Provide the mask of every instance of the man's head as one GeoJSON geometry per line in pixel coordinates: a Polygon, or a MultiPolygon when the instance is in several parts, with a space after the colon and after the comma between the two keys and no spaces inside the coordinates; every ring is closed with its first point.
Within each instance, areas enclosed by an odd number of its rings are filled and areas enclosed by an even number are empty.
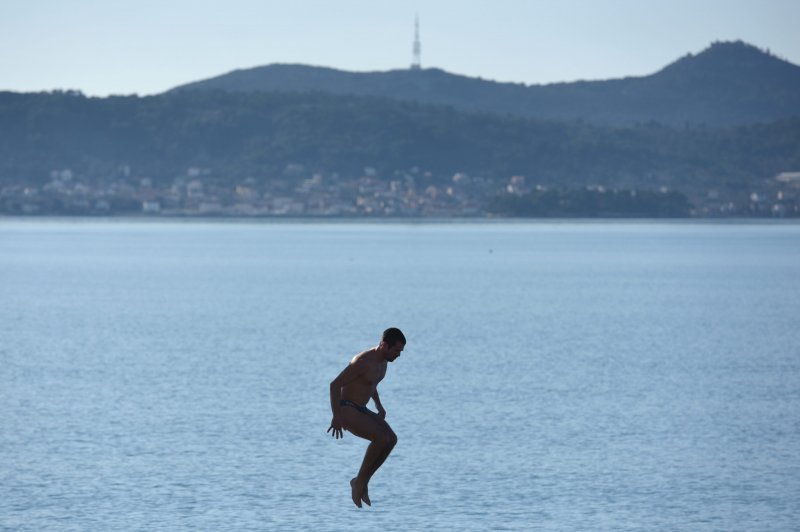
{"type": "Polygon", "coordinates": [[[393,361],[399,356],[406,344],[406,338],[400,330],[396,328],[389,328],[384,331],[381,340],[380,348],[387,352],[386,360],[393,361]]]}

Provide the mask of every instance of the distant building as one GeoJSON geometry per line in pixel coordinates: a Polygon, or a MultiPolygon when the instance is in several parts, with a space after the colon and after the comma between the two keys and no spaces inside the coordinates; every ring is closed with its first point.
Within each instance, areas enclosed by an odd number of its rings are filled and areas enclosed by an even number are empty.
{"type": "Polygon", "coordinates": [[[515,175],[511,177],[507,186],[506,191],[511,194],[515,194],[519,195],[528,192],[526,185],[526,181],[524,176],[515,175]]]}
{"type": "Polygon", "coordinates": [[[142,212],[146,214],[156,214],[160,213],[161,209],[160,202],[156,201],[142,201],[142,212]]]}
{"type": "Polygon", "coordinates": [[[780,183],[796,187],[800,187],[800,172],[782,172],[775,176],[775,180],[780,183]]]}
{"type": "Polygon", "coordinates": [[[204,198],[203,183],[198,180],[192,180],[187,184],[186,191],[188,198],[204,198]]]}

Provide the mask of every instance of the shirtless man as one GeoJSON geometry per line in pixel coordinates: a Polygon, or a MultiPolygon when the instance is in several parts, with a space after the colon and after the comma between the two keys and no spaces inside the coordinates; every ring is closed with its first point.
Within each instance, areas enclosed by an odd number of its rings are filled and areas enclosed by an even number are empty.
{"type": "Polygon", "coordinates": [[[405,346],[406,341],[402,332],[396,328],[388,328],[383,334],[379,345],[355,356],[348,365],[330,384],[330,397],[333,416],[328,432],[332,432],[332,436],[337,439],[343,437],[343,429],[370,441],[357,476],[350,481],[353,502],[361,509],[362,502],[372,505],[368,495],[368,482],[393,449],[398,438],[385,420],[386,412],[381,403],[376,386],[385,376],[388,362],[392,362],[399,357],[405,346]],[[371,397],[377,409],[377,414],[369,410],[366,406],[371,397]]]}

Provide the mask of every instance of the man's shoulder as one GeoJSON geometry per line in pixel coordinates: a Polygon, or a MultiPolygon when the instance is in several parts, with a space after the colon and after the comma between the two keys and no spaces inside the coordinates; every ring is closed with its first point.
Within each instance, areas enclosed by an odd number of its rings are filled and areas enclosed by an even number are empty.
{"type": "Polygon", "coordinates": [[[360,364],[364,365],[376,363],[376,348],[372,348],[361,352],[351,359],[351,364],[360,364]]]}

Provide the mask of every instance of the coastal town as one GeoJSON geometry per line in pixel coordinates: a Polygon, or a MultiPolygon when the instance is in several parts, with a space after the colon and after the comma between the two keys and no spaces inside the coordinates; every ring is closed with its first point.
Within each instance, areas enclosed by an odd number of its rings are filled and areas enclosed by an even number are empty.
{"type": "MultiPolygon", "coordinates": [[[[311,173],[302,164],[288,164],[277,179],[244,178],[239,181],[220,178],[207,168],[191,167],[167,183],[135,175],[130,167],[121,165],[113,177],[100,183],[91,183],[69,169],[52,170],[43,186],[7,185],[0,187],[0,215],[23,215],[193,217],[416,217],[424,218],[486,217],[495,215],[489,207],[490,199],[505,196],[524,196],[547,190],[553,186],[535,183],[523,176],[510,176],[504,179],[491,179],[460,172],[444,179],[417,168],[395,171],[389,176],[380,175],[374,168],[365,167],[358,177],[344,177],[336,173],[311,173]]],[[[686,194],[690,207],[687,215],[693,217],[763,217],[790,218],[800,216],[800,172],[784,172],[763,181],[761,188],[734,192],[716,189],[698,189],[686,194]]],[[[584,188],[600,195],[616,189],[594,184],[584,188]]],[[[662,186],[658,192],[665,194],[670,190],[662,186]]]]}

